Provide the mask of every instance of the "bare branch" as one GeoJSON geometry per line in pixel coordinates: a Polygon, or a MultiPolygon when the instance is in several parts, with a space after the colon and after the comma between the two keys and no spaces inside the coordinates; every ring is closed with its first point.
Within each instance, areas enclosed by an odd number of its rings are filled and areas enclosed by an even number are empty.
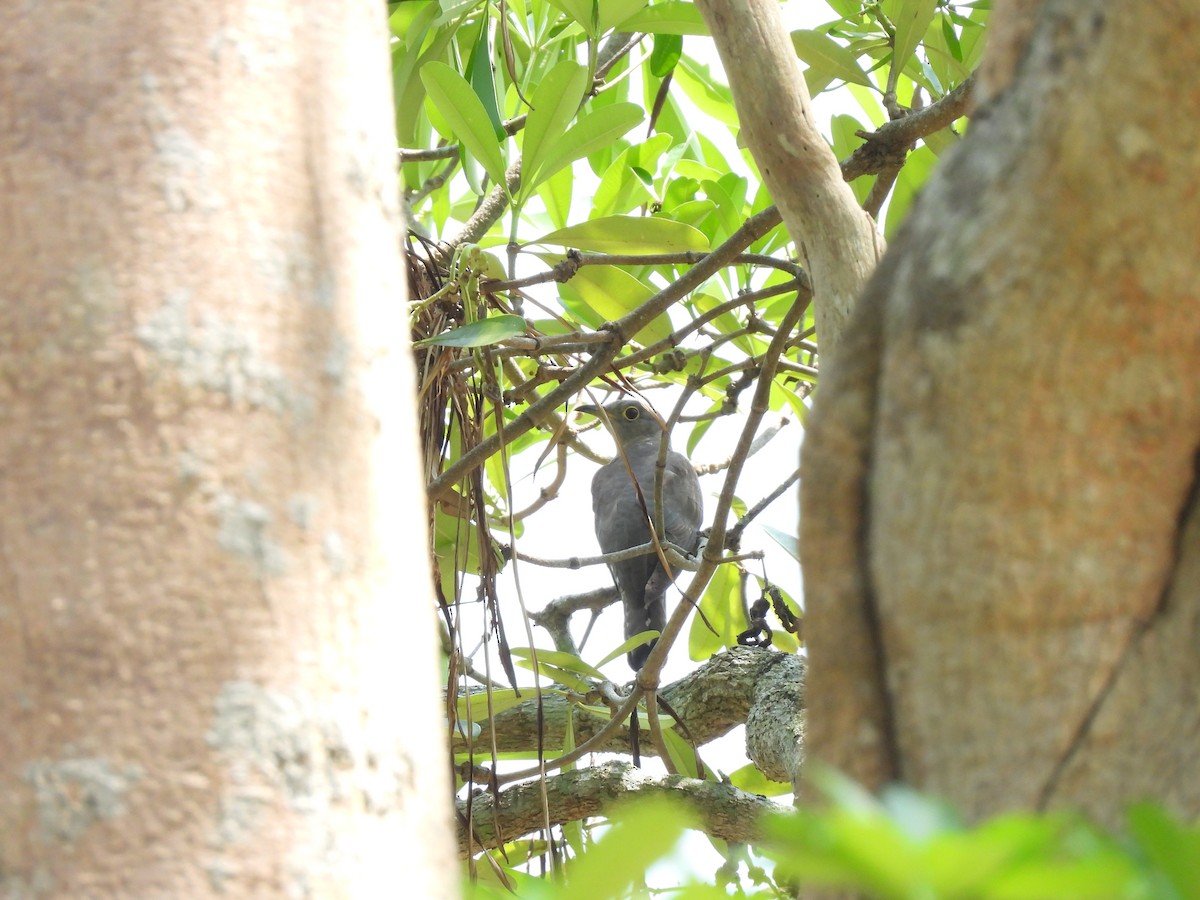
{"type": "Polygon", "coordinates": [[[599,565],[607,565],[656,553],[656,547],[661,546],[672,565],[687,571],[695,571],[698,566],[696,558],[683,549],[665,540],[657,543],[653,541],[618,551],[588,557],[573,557],[562,559],[544,559],[517,551],[512,551],[512,555],[520,561],[546,568],[576,569],[599,565]]]}
{"type": "Polygon", "coordinates": [[[902,162],[905,149],[916,141],[940,130],[971,111],[974,98],[975,75],[973,74],[943,97],[929,106],[888,122],[872,133],[859,133],[865,142],[841,163],[842,176],[847,182],[866,174],[879,173],[892,164],[898,152],[902,162]]]}

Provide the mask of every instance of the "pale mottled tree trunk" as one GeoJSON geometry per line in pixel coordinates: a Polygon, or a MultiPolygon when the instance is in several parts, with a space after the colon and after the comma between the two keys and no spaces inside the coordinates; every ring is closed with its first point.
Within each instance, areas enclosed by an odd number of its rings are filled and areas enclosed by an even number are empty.
{"type": "Polygon", "coordinates": [[[949,798],[975,816],[1011,806],[1082,806],[1112,821],[1130,800],[1154,795],[1191,817],[1200,813],[1197,749],[1200,740],[1200,500],[1196,491],[1200,424],[1200,215],[1200,94],[1195,87],[1195,48],[1200,40],[1200,13],[1189,3],[1140,4],[1047,0],[1012,83],[973,122],[962,148],[934,178],[867,291],[851,328],[826,369],[804,450],[802,539],[808,600],[810,753],[874,784],[898,777],[949,798]]]}
{"type": "Polygon", "coordinates": [[[432,628],[410,372],[406,352],[383,4],[295,0],[124,3],[9,3],[0,15],[0,620],[0,892],[7,896],[443,896],[453,880],[444,750],[437,735],[432,628]]]}

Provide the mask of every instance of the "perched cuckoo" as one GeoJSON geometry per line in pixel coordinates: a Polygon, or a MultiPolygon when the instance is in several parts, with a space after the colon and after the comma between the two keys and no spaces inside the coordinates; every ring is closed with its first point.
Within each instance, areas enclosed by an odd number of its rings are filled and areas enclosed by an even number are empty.
{"type": "MultiPolygon", "coordinates": [[[[599,407],[583,404],[575,409],[598,416],[607,423],[617,443],[617,456],[597,472],[592,483],[595,529],[602,552],[609,553],[650,542],[655,512],[656,467],[666,427],[654,412],[637,400],[623,399],[599,407]]],[[[679,572],[672,568],[669,575],[656,552],[628,560],[612,563],[609,567],[621,595],[624,611],[624,631],[626,639],[647,630],[661,631],[665,624],[666,591],[679,572]]],[[[690,552],[695,552],[702,518],[702,497],[698,478],[689,460],[678,452],[668,450],[662,475],[662,522],[664,539],[690,552]]],[[[628,662],[635,671],[640,670],[654,642],[637,647],[628,654],[628,662]]]]}

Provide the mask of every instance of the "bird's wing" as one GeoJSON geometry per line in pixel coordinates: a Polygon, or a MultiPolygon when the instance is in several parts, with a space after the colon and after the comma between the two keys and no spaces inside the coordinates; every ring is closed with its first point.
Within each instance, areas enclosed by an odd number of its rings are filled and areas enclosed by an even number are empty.
{"type": "MultiPolygon", "coordinates": [[[[689,460],[681,454],[673,451],[667,457],[663,486],[664,506],[664,531],[669,540],[688,549],[694,549],[694,540],[702,522],[703,514],[703,498],[697,475],[689,460]]],[[[654,488],[651,482],[650,492],[654,488]]]]}

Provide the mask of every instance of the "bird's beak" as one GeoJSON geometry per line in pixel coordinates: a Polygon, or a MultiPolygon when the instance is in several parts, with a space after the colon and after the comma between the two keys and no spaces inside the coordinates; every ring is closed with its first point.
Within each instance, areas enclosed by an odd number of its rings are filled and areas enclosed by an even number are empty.
{"type": "Polygon", "coordinates": [[[584,404],[582,405],[577,405],[574,410],[577,413],[584,413],[599,417],[600,413],[600,407],[590,404],[584,404]]]}

